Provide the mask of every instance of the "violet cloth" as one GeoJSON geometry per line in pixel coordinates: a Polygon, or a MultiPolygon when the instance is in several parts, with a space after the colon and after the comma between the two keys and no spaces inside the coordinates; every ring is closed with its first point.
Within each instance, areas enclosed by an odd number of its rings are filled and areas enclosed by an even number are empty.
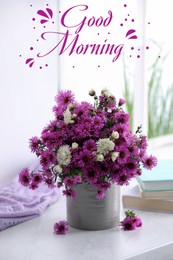
{"type": "MultiPolygon", "coordinates": [[[[60,197],[61,193],[60,189],[56,188],[50,189],[45,185],[41,184],[38,189],[32,190],[26,187],[19,183],[17,176],[12,182],[6,185],[0,187],[0,231],[12,226],[31,219],[36,217],[42,214],[45,209],[50,205],[57,201],[60,197]]],[[[38,169],[38,166],[35,167],[31,166],[30,168],[38,169]]]]}

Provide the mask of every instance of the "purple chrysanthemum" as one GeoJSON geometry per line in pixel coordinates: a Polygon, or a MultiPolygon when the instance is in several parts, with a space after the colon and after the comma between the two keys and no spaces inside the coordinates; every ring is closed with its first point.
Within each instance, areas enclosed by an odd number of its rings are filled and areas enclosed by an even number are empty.
{"type": "Polygon", "coordinates": [[[123,164],[126,163],[128,158],[130,154],[128,149],[127,148],[122,146],[119,150],[118,153],[119,151],[119,155],[117,159],[117,160],[119,164],[123,164]]]}
{"type": "Polygon", "coordinates": [[[75,186],[76,184],[76,183],[73,177],[69,176],[64,178],[64,182],[65,186],[71,188],[75,186]]]}
{"type": "Polygon", "coordinates": [[[63,190],[63,195],[68,196],[66,197],[70,197],[74,199],[76,196],[76,192],[74,190],[70,189],[65,189],[67,190],[63,190]]]}
{"type": "Polygon", "coordinates": [[[83,182],[82,181],[82,180],[81,176],[75,176],[74,180],[75,182],[75,184],[83,182]]]}
{"type": "Polygon", "coordinates": [[[150,170],[157,165],[157,158],[155,156],[149,155],[151,156],[146,156],[143,160],[143,164],[144,168],[148,169],[149,170],[150,170]]]}
{"type": "Polygon", "coordinates": [[[67,221],[58,221],[60,222],[56,222],[54,225],[54,234],[59,235],[65,235],[69,230],[69,225],[67,221]]]}
{"type": "Polygon", "coordinates": [[[89,165],[87,164],[92,164],[90,163],[94,160],[94,156],[95,157],[93,153],[87,150],[82,150],[84,151],[81,151],[77,157],[78,161],[78,165],[80,168],[84,168],[84,167],[89,165]]]}
{"type": "Polygon", "coordinates": [[[29,146],[31,150],[31,152],[36,152],[39,148],[40,143],[40,139],[37,137],[36,136],[32,137],[29,141],[29,146]]]}
{"type": "Polygon", "coordinates": [[[70,90],[61,90],[57,96],[56,95],[55,100],[60,107],[62,106],[63,107],[67,107],[67,105],[74,102],[74,95],[72,91],[70,90]]]}
{"type": "Polygon", "coordinates": [[[136,225],[133,219],[134,218],[126,217],[121,223],[120,225],[123,230],[126,231],[135,230],[136,229],[136,225]]]}
{"type": "Polygon", "coordinates": [[[142,225],[142,221],[140,217],[135,216],[133,219],[134,224],[135,222],[136,227],[141,227],[142,225]]]}
{"type": "Polygon", "coordinates": [[[93,169],[84,169],[84,176],[87,182],[88,181],[90,183],[96,183],[97,182],[97,178],[99,175],[99,174],[98,170],[91,168],[93,169]]]}
{"type": "Polygon", "coordinates": [[[24,168],[19,174],[19,181],[22,185],[27,186],[29,186],[31,178],[29,173],[29,169],[28,168],[24,168]]]}
{"type": "Polygon", "coordinates": [[[99,116],[96,116],[94,119],[93,123],[94,129],[99,129],[103,128],[104,124],[104,123],[103,119],[99,116]]]}
{"type": "Polygon", "coordinates": [[[128,210],[124,212],[126,213],[125,214],[126,216],[123,221],[120,222],[120,226],[123,230],[127,231],[128,230],[133,230],[137,228],[137,227],[141,227],[142,225],[142,221],[140,217],[136,216],[136,215],[133,211],[129,210],[128,210]]]}
{"type": "Polygon", "coordinates": [[[88,151],[92,152],[96,150],[96,142],[93,140],[88,140],[84,142],[83,148],[84,150],[88,150],[88,151]]]}
{"type": "Polygon", "coordinates": [[[105,182],[101,181],[97,182],[99,183],[94,184],[95,187],[99,189],[99,190],[104,192],[105,191],[111,187],[111,184],[108,182],[103,181],[105,182]]]}
{"type": "Polygon", "coordinates": [[[36,184],[37,184],[37,185],[41,183],[43,179],[42,175],[38,173],[36,173],[33,175],[32,182],[36,184]]]}
{"type": "Polygon", "coordinates": [[[142,136],[140,142],[140,149],[145,150],[146,149],[148,145],[147,141],[147,137],[146,136],[142,136]]]}
{"type": "Polygon", "coordinates": [[[105,197],[105,193],[103,191],[99,190],[96,195],[96,198],[99,199],[103,199],[105,197]]]}
{"type": "Polygon", "coordinates": [[[34,182],[32,182],[29,187],[30,189],[34,190],[38,188],[38,185],[34,182]]]}
{"type": "Polygon", "coordinates": [[[53,178],[45,177],[43,180],[46,185],[50,188],[51,188],[51,189],[55,187],[55,185],[52,179],[53,178]]]}
{"type": "Polygon", "coordinates": [[[123,185],[128,185],[129,184],[129,180],[130,178],[126,170],[122,169],[119,173],[115,178],[117,184],[122,186],[123,185]]]}

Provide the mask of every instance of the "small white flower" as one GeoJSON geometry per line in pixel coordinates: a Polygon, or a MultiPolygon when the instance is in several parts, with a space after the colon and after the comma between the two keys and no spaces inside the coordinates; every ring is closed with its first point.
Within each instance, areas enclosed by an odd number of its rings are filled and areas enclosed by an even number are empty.
{"type": "Polygon", "coordinates": [[[97,144],[97,152],[102,154],[105,155],[110,151],[111,151],[113,150],[115,145],[113,141],[112,141],[108,138],[105,138],[98,140],[96,144],[97,144]]]}
{"type": "Polygon", "coordinates": [[[118,139],[119,137],[119,133],[117,131],[113,131],[111,135],[112,138],[114,139],[118,139]]]}
{"type": "Polygon", "coordinates": [[[62,167],[60,165],[56,165],[53,169],[56,173],[62,173],[62,167]]]}
{"type": "Polygon", "coordinates": [[[101,94],[107,97],[109,97],[111,95],[110,91],[106,88],[104,88],[101,92],[101,94]]]}
{"type": "Polygon", "coordinates": [[[113,162],[118,158],[119,154],[119,152],[112,152],[111,157],[111,158],[113,162]]]}
{"type": "Polygon", "coordinates": [[[102,162],[104,159],[104,158],[103,154],[100,153],[96,155],[96,161],[102,162]]]}
{"type": "Polygon", "coordinates": [[[89,92],[90,97],[91,96],[95,96],[96,94],[95,90],[93,89],[92,88],[89,92]]]}
{"type": "Polygon", "coordinates": [[[70,122],[72,118],[72,116],[70,110],[67,108],[63,115],[64,115],[64,122],[68,125],[70,122]]]}
{"type": "Polygon", "coordinates": [[[62,165],[67,166],[71,161],[71,157],[72,157],[69,147],[70,149],[69,145],[64,145],[60,147],[57,152],[57,158],[60,165],[62,165]]]}
{"type": "Polygon", "coordinates": [[[72,149],[74,149],[78,148],[78,143],[74,142],[73,144],[72,142],[72,149]]]}
{"type": "Polygon", "coordinates": [[[72,119],[74,119],[78,116],[76,114],[72,114],[72,119]]]}
{"type": "Polygon", "coordinates": [[[75,108],[75,105],[71,103],[67,106],[67,109],[71,110],[75,108]]]}

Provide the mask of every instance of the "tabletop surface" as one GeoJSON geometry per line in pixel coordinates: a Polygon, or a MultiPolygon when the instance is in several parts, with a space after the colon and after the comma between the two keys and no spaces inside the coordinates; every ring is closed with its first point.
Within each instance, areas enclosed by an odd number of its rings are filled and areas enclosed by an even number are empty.
{"type": "MultiPolygon", "coordinates": [[[[151,260],[155,259],[160,260],[173,260],[173,218],[172,214],[151,212],[136,210],[135,211],[142,219],[144,226],[133,231],[124,231],[118,228],[114,228],[102,231],[86,231],[70,228],[70,232],[65,235],[57,235],[53,234],[53,226],[55,222],[66,219],[66,208],[65,197],[61,197],[54,205],[49,206],[41,216],[12,227],[0,232],[0,259],[3,260],[55,260],[59,259],[66,260],[96,260],[109,260],[107,259],[116,260],[122,259],[141,260],[151,260]]],[[[122,209],[123,214],[124,209],[122,209]]]]}

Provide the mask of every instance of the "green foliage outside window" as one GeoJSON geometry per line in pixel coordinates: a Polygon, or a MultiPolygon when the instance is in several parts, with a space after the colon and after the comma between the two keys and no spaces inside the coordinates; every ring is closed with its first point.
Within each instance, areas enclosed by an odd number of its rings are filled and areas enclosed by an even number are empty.
{"type": "MultiPolygon", "coordinates": [[[[152,65],[148,70],[149,75],[148,86],[148,137],[151,138],[172,133],[173,133],[173,83],[169,86],[163,86],[163,80],[162,82],[163,72],[163,65],[167,57],[166,54],[163,58],[161,55],[161,49],[157,58],[152,65]],[[158,60],[158,56],[162,57],[158,60]]],[[[133,91],[130,85],[129,74],[129,70],[124,61],[124,97],[126,100],[126,105],[127,111],[131,116],[131,129],[133,124],[133,119],[132,115],[133,111],[133,91]]]]}

